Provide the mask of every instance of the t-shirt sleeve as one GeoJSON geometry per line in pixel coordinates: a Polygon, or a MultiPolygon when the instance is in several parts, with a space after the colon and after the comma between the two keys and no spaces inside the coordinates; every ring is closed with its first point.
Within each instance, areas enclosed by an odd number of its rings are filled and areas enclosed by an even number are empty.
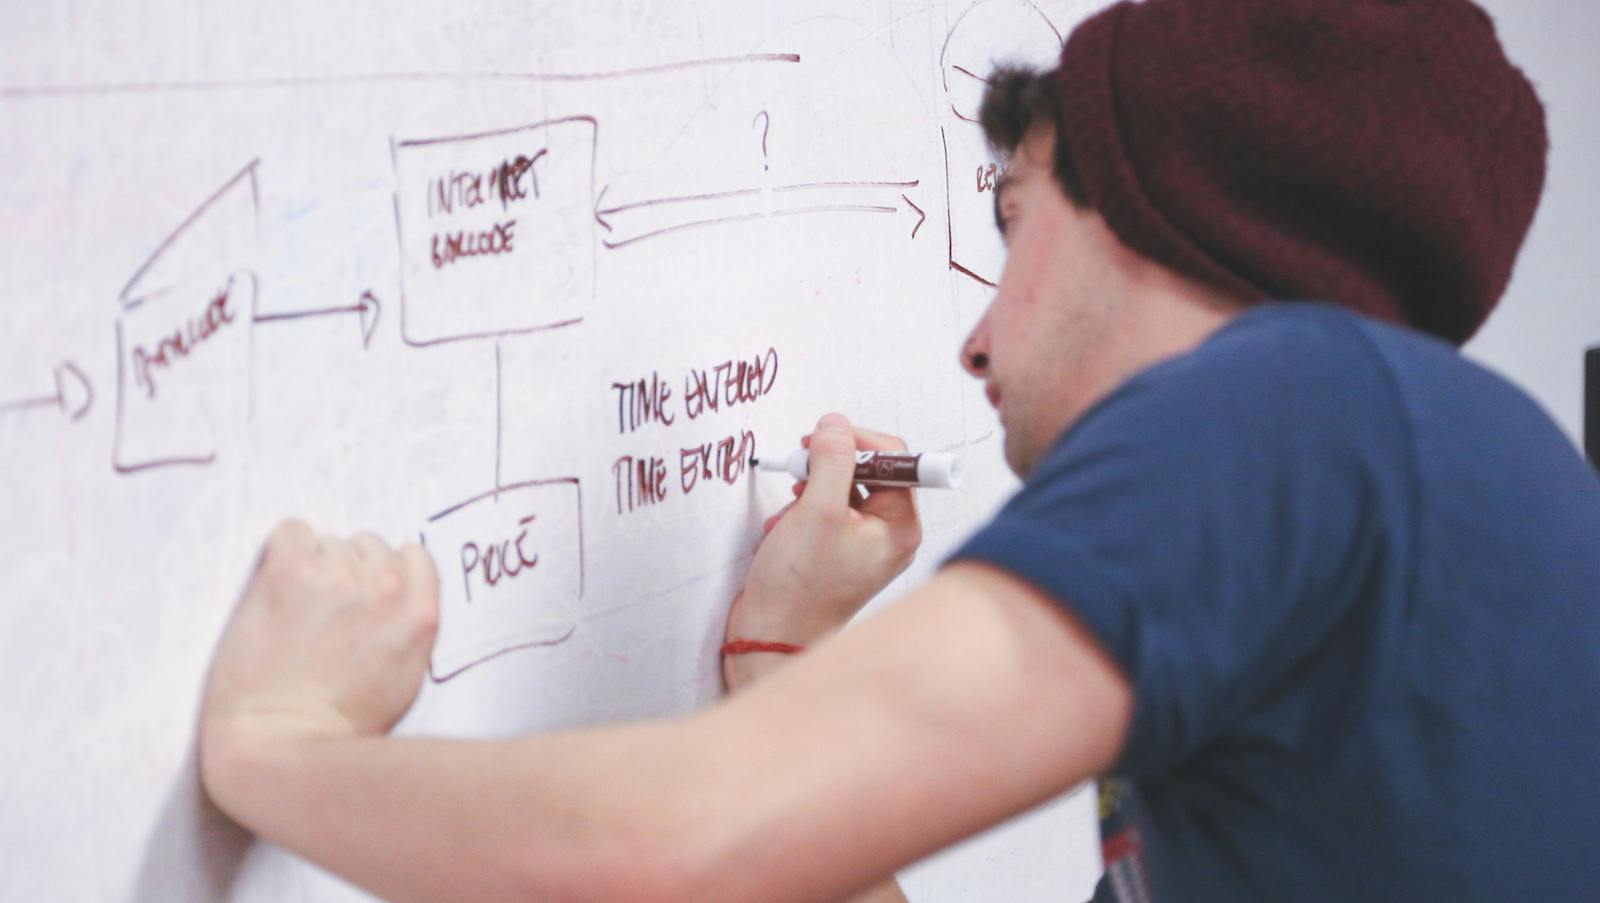
{"type": "Polygon", "coordinates": [[[1061,438],[1006,508],[950,558],[989,562],[1036,585],[1084,623],[1122,668],[1135,689],[1135,716],[1116,773],[1135,778],[1167,771],[1228,729],[1319,648],[1362,596],[1362,584],[1399,531],[1408,530],[1409,436],[1397,397],[1375,352],[1347,325],[1343,343],[1291,333],[1215,338],[1200,352],[1147,371],[1102,400],[1061,438]]]}

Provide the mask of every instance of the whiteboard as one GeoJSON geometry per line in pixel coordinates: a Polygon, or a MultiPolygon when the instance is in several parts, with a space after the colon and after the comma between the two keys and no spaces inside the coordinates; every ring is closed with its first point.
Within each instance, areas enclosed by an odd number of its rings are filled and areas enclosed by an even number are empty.
{"type": "MultiPolygon", "coordinates": [[[[919,579],[1010,492],[987,402],[954,365],[956,344],[987,302],[1002,259],[982,181],[989,160],[971,115],[994,59],[1050,60],[1061,35],[1098,4],[1015,0],[875,0],[390,4],[150,0],[137,4],[20,0],[0,7],[0,487],[0,899],[39,901],[344,901],[364,896],[278,848],[250,843],[199,801],[191,734],[208,657],[266,529],[293,512],[332,532],[372,527],[394,543],[421,537],[444,574],[446,617],[431,675],[402,732],[485,737],[692,711],[718,698],[715,655],[726,605],[785,486],[721,468],[748,448],[783,451],[826,409],[966,457],[970,484],[958,494],[924,493],[925,548],[905,583],[919,579]]],[[[1582,347],[1600,341],[1600,260],[1586,238],[1600,195],[1600,97],[1592,90],[1600,7],[1494,0],[1489,6],[1513,59],[1529,70],[1548,107],[1552,141],[1548,190],[1506,300],[1467,352],[1531,390],[1576,437],[1582,347]]],[[[912,901],[1083,899],[1099,870],[1090,796],[1080,792],[901,876],[912,901]]]]}
{"type": "MultiPolygon", "coordinates": [[[[984,174],[991,161],[972,118],[984,75],[999,57],[1049,62],[1087,4],[995,0],[522,4],[479,0],[447,4],[156,0],[135,5],[23,0],[0,10],[0,275],[6,288],[0,356],[0,531],[7,553],[0,591],[0,900],[350,901],[363,895],[284,851],[249,842],[199,799],[191,733],[209,655],[267,529],[293,513],[330,532],[372,528],[394,543],[420,538],[441,571],[442,623],[429,678],[401,733],[485,737],[688,712],[716,701],[722,622],[768,516],[787,499],[787,480],[753,480],[744,463],[752,452],[786,452],[825,409],[904,436],[916,449],[960,451],[971,479],[959,494],[924,494],[927,543],[907,582],[920,579],[1012,490],[987,402],[955,365],[958,343],[988,301],[1001,261],[984,174]]],[[[1081,792],[904,876],[912,900],[1085,899],[1099,870],[1091,794],[1081,792]]]]}

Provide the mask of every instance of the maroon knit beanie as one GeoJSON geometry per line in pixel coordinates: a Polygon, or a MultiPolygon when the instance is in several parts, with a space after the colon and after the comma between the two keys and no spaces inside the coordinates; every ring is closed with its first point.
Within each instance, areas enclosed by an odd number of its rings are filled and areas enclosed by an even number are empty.
{"type": "Polygon", "coordinates": [[[1547,143],[1542,106],[1527,78],[1507,61],[1487,13],[1466,0],[1126,0],[1081,23],[1064,46],[1060,70],[1062,114],[1058,132],[1069,148],[1091,204],[1129,247],[1184,274],[1256,299],[1325,299],[1462,343],[1482,325],[1504,290],[1542,191],[1547,143]]]}

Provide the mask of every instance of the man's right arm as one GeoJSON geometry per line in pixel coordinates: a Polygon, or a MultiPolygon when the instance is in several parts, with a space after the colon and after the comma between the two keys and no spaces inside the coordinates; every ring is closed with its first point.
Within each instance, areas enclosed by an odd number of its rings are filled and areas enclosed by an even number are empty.
{"type": "Polygon", "coordinates": [[[728,899],[811,900],[864,892],[896,869],[1056,794],[1112,765],[1124,741],[1132,707],[1130,686],[1088,629],[1037,587],[988,564],[952,564],[898,603],[842,634],[835,629],[908,562],[917,532],[909,497],[885,492],[848,507],[853,451],[847,433],[813,438],[813,479],[764,543],[729,629],[754,631],[753,639],[798,642],[809,650],[763,675],[723,705],[684,719],[501,741],[412,740],[382,737],[412,699],[421,679],[436,612],[436,577],[420,548],[396,556],[373,536],[342,543],[299,526],[279,531],[231,622],[213,668],[201,731],[201,763],[207,789],[222,808],[248,827],[392,899],[728,899]]]}
{"type": "MultiPolygon", "coordinates": [[[[946,568],[903,600],[814,648],[716,708],[685,719],[497,742],[427,741],[307,731],[297,698],[241,685],[213,692],[201,746],[207,789],[226,812],[254,831],[392,899],[523,898],[828,900],[863,891],[894,870],[1042,801],[1109,767],[1118,755],[1131,715],[1131,691],[1117,666],[1082,625],[1031,585],[988,565],[961,562],[946,568]]],[[[295,645],[316,641],[317,633],[279,627],[288,614],[251,605],[228,654],[234,660],[263,644],[262,660],[296,661],[295,645]]],[[[319,700],[329,690],[310,684],[297,693],[319,700]]]]}

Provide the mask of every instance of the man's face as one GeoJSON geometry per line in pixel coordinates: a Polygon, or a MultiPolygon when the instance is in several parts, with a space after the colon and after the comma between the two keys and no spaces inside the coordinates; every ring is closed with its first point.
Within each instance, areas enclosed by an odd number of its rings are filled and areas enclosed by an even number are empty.
{"type": "Polygon", "coordinates": [[[1008,464],[1020,477],[1029,474],[1062,431],[1079,416],[1105,384],[1109,364],[1103,351],[1116,320],[1122,283],[1115,263],[1120,246],[1098,213],[1078,208],[1070,201],[1052,171],[1054,152],[1053,126],[1034,126],[1016,151],[998,191],[996,210],[1009,252],[994,300],[961,349],[962,364],[973,376],[985,380],[989,399],[998,409],[1008,464]]]}

